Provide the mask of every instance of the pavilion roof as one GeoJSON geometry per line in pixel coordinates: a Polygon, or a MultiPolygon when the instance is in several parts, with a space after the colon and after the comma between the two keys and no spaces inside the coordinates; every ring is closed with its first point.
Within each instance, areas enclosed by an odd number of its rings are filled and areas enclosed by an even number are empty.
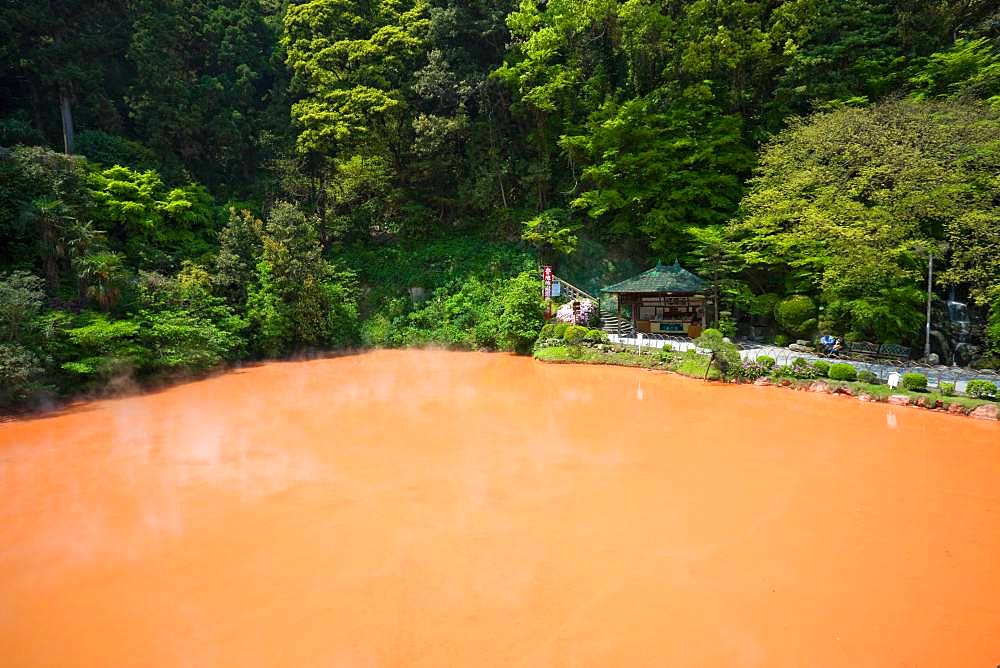
{"type": "Polygon", "coordinates": [[[657,264],[657,266],[642,273],[602,289],[605,293],[692,293],[702,291],[708,287],[708,282],[682,267],[676,262],[672,265],[657,264]]]}

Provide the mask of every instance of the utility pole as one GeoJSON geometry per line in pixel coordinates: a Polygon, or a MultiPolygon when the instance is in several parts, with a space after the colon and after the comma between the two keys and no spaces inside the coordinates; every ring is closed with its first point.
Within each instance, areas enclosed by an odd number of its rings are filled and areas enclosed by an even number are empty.
{"type": "Polygon", "coordinates": [[[927,292],[926,320],[925,337],[924,358],[929,359],[931,352],[931,345],[930,341],[931,331],[931,316],[932,294],[933,264],[933,253],[928,251],[928,269],[927,292]]]}

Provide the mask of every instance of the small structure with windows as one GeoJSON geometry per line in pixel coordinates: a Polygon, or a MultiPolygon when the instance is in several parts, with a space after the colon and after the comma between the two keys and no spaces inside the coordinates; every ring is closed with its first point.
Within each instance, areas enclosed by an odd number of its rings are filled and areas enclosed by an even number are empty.
{"type": "Polygon", "coordinates": [[[706,326],[706,314],[708,282],[685,269],[676,262],[672,265],[659,264],[652,269],[603,289],[603,293],[616,297],[619,311],[629,315],[637,331],[645,333],[698,337],[706,326]]]}

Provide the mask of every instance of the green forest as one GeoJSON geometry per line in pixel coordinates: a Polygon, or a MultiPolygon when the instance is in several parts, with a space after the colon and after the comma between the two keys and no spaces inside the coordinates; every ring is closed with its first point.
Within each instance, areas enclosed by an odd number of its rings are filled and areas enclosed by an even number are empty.
{"type": "Polygon", "coordinates": [[[197,373],[231,362],[368,346],[440,345],[457,348],[528,351],[543,324],[539,264],[591,292],[655,264],[677,260],[712,282],[720,297],[722,331],[785,340],[825,334],[922,347],[928,259],[934,260],[935,313],[943,314],[949,294],[968,304],[974,315],[975,365],[1000,367],[1000,12],[994,0],[306,0],[13,0],[0,6],[0,403],[24,403],[197,373]]]}

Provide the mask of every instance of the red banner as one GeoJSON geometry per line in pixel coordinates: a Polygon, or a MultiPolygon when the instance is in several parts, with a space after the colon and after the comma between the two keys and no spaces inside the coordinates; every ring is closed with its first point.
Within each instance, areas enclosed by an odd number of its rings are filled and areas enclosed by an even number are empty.
{"type": "Polygon", "coordinates": [[[552,294],[553,274],[551,266],[543,266],[543,299],[548,300],[552,299],[552,294]]]}

